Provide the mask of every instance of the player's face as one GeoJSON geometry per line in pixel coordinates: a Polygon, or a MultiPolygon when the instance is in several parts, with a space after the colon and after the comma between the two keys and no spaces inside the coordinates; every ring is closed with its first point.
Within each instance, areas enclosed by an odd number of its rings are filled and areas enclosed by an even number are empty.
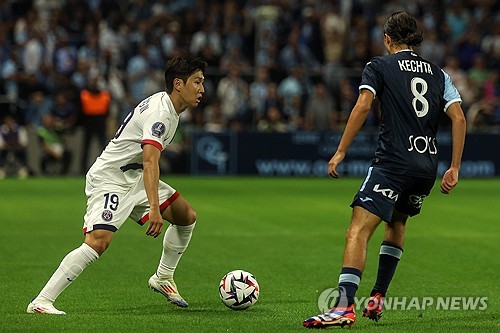
{"type": "Polygon", "coordinates": [[[198,70],[192,75],[188,79],[184,86],[184,90],[183,97],[186,103],[192,108],[196,107],[200,102],[203,94],[205,90],[203,85],[204,77],[202,71],[198,70]]]}

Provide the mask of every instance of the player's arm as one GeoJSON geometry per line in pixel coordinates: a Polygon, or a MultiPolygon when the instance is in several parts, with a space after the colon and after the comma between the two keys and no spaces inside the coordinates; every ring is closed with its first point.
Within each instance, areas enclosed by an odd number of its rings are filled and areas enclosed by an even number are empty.
{"type": "Polygon", "coordinates": [[[159,161],[161,152],[158,148],[151,144],[144,144],[143,149],[144,186],[146,191],[150,207],[149,216],[149,224],[145,234],[156,237],[162,232],[163,221],[160,210],[158,187],[160,171],[159,170],[159,161]]]}
{"type": "Polygon", "coordinates": [[[338,179],[339,175],[336,169],[337,167],[344,158],[347,151],[355,137],[362,127],[370,111],[374,96],[373,92],[367,89],[362,89],[360,92],[356,103],[352,110],[347,122],[345,129],[336,152],[329,162],[328,167],[328,172],[331,177],[338,179]]]}
{"type": "Polygon", "coordinates": [[[459,103],[455,102],[449,106],[446,112],[451,121],[452,133],[452,155],[450,168],[444,173],[441,185],[441,193],[448,194],[455,187],[458,182],[458,177],[465,140],[466,130],[466,122],[464,114],[459,103]]]}

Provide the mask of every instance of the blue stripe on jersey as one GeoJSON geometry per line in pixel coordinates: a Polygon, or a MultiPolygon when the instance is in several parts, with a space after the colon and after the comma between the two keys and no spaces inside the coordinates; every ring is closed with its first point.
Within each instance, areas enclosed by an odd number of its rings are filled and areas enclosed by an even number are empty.
{"type": "Polygon", "coordinates": [[[93,230],[99,230],[97,229],[112,231],[112,232],[116,232],[118,230],[115,226],[104,224],[96,224],[94,225],[93,226],[93,230]]]}
{"type": "Polygon", "coordinates": [[[369,167],[367,175],[365,180],[360,189],[361,193],[363,191],[366,186],[367,183],[371,175],[371,174],[373,167],[369,167]]]}
{"type": "Polygon", "coordinates": [[[450,76],[443,70],[442,70],[445,79],[444,82],[445,85],[443,98],[446,102],[444,110],[445,112],[449,106],[455,102],[457,102],[461,103],[462,101],[461,97],[458,91],[452,82],[450,76]]]}

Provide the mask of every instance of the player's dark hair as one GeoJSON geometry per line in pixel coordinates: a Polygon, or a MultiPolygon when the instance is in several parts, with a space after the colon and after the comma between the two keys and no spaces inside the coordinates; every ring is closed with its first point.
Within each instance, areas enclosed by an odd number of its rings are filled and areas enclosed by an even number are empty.
{"type": "Polygon", "coordinates": [[[191,55],[183,55],[178,57],[172,58],[167,61],[164,74],[167,94],[170,94],[173,90],[173,83],[174,79],[178,78],[186,82],[189,77],[194,73],[199,70],[204,71],[207,65],[207,63],[200,58],[189,56],[191,55]]]}
{"type": "Polygon", "coordinates": [[[409,46],[419,46],[423,40],[422,32],[417,26],[417,22],[415,18],[409,14],[405,12],[395,12],[387,19],[384,25],[383,29],[384,33],[391,37],[392,41],[398,44],[405,44],[409,46]]]}

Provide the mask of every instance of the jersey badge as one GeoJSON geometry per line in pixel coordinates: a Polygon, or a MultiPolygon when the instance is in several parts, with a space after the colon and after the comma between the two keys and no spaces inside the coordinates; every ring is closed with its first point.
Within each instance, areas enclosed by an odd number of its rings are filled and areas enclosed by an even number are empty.
{"type": "Polygon", "coordinates": [[[104,221],[109,222],[113,217],[113,213],[109,210],[104,210],[101,216],[104,221]]]}
{"type": "Polygon", "coordinates": [[[160,138],[165,134],[166,128],[165,124],[161,122],[155,122],[152,126],[151,130],[154,137],[160,138]]]}

